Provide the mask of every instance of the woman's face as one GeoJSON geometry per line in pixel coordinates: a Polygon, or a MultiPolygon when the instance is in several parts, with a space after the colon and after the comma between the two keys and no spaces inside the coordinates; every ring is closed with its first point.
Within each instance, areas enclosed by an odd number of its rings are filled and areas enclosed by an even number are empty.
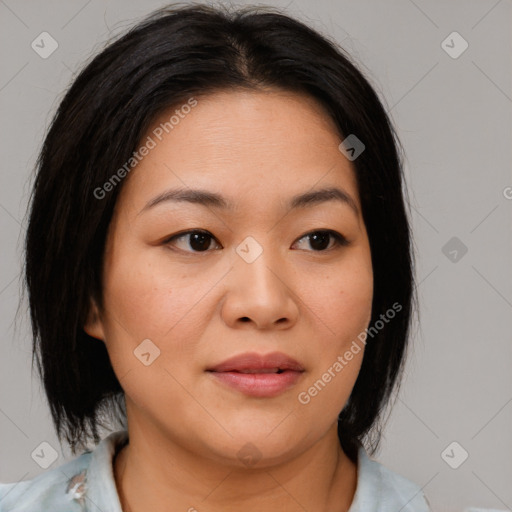
{"type": "Polygon", "coordinates": [[[328,434],[335,432],[337,419],[352,390],[362,362],[363,349],[339,369],[338,363],[370,321],[373,287],[371,255],[353,168],[338,147],[341,140],[331,119],[314,100],[304,96],[272,90],[267,92],[223,92],[197,98],[195,107],[178,109],[181,114],[163,128],[177,109],[162,114],[141,141],[150,148],[123,183],[108,235],[103,273],[104,310],[84,327],[89,334],[104,340],[116,374],[125,392],[129,427],[154,434],[199,456],[240,465],[246,456],[261,459],[260,464],[276,462],[304,451],[328,434]],[[339,198],[305,200],[293,206],[294,197],[328,188],[340,189],[339,198]],[[217,200],[190,200],[194,189],[221,196],[226,208],[217,200]],[[182,198],[162,195],[178,189],[190,198],[182,198]],[[337,242],[336,232],[347,239],[347,245],[337,242]],[[236,355],[242,358],[222,365],[236,355]]]}

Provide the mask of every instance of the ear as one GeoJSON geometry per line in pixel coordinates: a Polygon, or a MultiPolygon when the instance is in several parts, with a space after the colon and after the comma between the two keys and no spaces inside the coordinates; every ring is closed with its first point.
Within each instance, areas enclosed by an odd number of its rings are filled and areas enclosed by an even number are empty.
{"type": "Polygon", "coordinates": [[[96,302],[93,300],[91,300],[91,304],[89,310],[86,321],[83,327],[84,331],[90,336],[98,339],[104,342],[105,336],[103,325],[96,302]]]}

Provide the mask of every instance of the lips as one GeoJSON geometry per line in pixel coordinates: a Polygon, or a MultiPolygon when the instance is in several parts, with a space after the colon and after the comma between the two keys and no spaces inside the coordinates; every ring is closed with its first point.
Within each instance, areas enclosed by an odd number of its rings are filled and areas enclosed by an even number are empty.
{"type": "Polygon", "coordinates": [[[282,353],[275,352],[270,354],[262,355],[255,353],[246,353],[229,359],[211,368],[206,371],[221,372],[259,373],[281,373],[286,370],[301,372],[305,369],[294,359],[282,353]]]}
{"type": "Polygon", "coordinates": [[[264,398],[274,397],[291,388],[298,382],[304,370],[300,363],[285,354],[276,352],[270,354],[262,355],[255,353],[246,353],[229,359],[206,370],[215,380],[223,385],[249,396],[264,398]]]}

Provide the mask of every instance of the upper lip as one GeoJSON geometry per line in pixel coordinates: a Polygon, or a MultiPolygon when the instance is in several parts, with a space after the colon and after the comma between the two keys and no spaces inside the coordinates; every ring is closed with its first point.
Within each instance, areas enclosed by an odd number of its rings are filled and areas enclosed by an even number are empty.
{"type": "Polygon", "coordinates": [[[274,369],[285,370],[304,371],[302,365],[292,358],[283,353],[277,352],[262,355],[254,352],[237,355],[228,359],[212,367],[207,368],[207,371],[220,372],[236,371],[255,370],[269,370],[274,369]]]}

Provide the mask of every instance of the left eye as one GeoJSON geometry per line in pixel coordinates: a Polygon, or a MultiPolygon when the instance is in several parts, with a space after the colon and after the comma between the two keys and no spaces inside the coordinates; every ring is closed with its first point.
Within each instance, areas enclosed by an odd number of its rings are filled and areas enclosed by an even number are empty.
{"type": "Polygon", "coordinates": [[[309,239],[310,246],[314,248],[314,252],[325,252],[327,247],[329,247],[330,236],[334,239],[333,246],[326,250],[330,250],[336,247],[345,246],[349,244],[348,240],[342,235],[340,233],[330,230],[319,230],[308,233],[298,240],[309,239]]]}

